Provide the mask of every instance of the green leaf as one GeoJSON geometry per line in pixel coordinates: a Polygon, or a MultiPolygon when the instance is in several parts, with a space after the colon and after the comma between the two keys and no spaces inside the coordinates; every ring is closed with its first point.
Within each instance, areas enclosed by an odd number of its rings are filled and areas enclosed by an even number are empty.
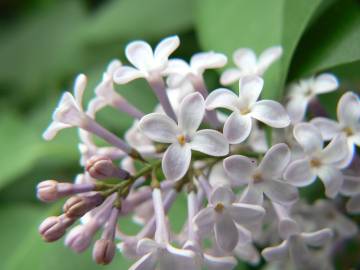
{"type": "Polygon", "coordinates": [[[313,13],[322,0],[308,0],[304,1],[290,0],[271,0],[267,1],[257,0],[250,1],[244,0],[230,0],[226,1],[208,0],[198,0],[197,11],[197,20],[196,24],[201,44],[205,50],[214,50],[225,52],[230,58],[235,49],[243,47],[248,47],[253,49],[258,53],[271,46],[278,45],[282,45],[284,50],[284,55],[281,61],[277,61],[266,74],[264,96],[267,98],[280,98],[291,58],[298,41],[313,13]]]}
{"type": "Polygon", "coordinates": [[[111,1],[96,12],[87,26],[85,34],[90,42],[95,43],[106,43],[122,41],[126,41],[137,38],[148,39],[157,39],[162,38],[170,34],[177,34],[185,31],[191,28],[193,20],[192,7],[192,0],[123,0],[121,1],[111,1]]]}
{"type": "Polygon", "coordinates": [[[359,45],[360,35],[360,7],[358,1],[352,0],[342,0],[336,2],[327,9],[323,13],[304,36],[296,53],[292,67],[291,77],[307,76],[337,66],[355,62],[360,60],[360,49],[359,45]]]}

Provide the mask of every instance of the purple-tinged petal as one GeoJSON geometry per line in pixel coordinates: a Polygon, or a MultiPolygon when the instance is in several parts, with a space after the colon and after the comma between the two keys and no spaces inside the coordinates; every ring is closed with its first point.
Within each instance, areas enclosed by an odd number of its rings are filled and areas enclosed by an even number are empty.
{"type": "Polygon", "coordinates": [[[270,100],[262,100],[255,103],[251,111],[251,116],[259,121],[264,123],[272,127],[277,128],[282,128],[287,127],[290,123],[290,118],[288,114],[284,108],[280,103],[270,100]]]}
{"type": "Polygon", "coordinates": [[[343,176],[341,172],[337,169],[331,166],[322,166],[318,169],[318,173],[319,177],[324,184],[325,186],[325,192],[326,196],[330,198],[334,198],[337,195],[341,188],[343,181],[343,176]]]}
{"type": "Polygon", "coordinates": [[[235,195],[231,189],[232,188],[220,186],[218,187],[216,187],[211,194],[210,198],[210,202],[212,205],[216,205],[217,203],[221,203],[226,206],[228,206],[232,204],[235,200],[236,199],[235,195]]]}
{"type": "Polygon", "coordinates": [[[314,91],[316,94],[320,94],[327,93],[333,91],[337,89],[339,84],[337,79],[334,75],[330,74],[321,74],[315,78],[315,80],[313,84],[314,91]]]}
{"type": "Polygon", "coordinates": [[[257,221],[263,217],[265,213],[265,209],[262,207],[257,205],[253,205],[244,203],[233,203],[232,205],[227,208],[228,212],[235,222],[241,224],[251,223],[255,221],[257,221]]]}
{"type": "Polygon", "coordinates": [[[197,71],[198,74],[202,74],[204,70],[209,69],[221,68],[222,67],[227,64],[227,57],[223,54],[214,52],[210,51],[212,52],[203,52],[195,54],[191,57],[190,64],[190,65],[193,69],[197,71]]]}
{"type": "Polygon", "coordinates": [[[213,156],[223,156],[228,154],[229,152],[229,145],[227,141],[223,135],[219,132],[215,130],[205,129],[206,130],[201,130],[195,133],[190,143],[190,147],[194,150],[213,156]]]}
{"type": "Polygon", "coordinates": [[[286,167],[289,163],[291,158],[291,153],[289,148],[286,144],[282,143],[280,143],[273,146],[267,151],[260,164],[259,163],[259,168],[261,171],[263,176],[266,178],[274,179],[275,178],[281,178],[284,171],[286,167]]]}
{"type": "Polygon", "coordinates": [[[242,104],[248,107],[252,106],[258,99],[261,93],[263,88],[264,82],[262,78],[257,76],[249,76],[242,78],[239,82],[239,100],[240,98],[242,104]]]}
{"type": "Polygon", "coordinates": [[[260,56],[259,55],[258,66],[258,71],[259,75],[263,74],[270,65],[278,59],[280,58],[283,52],[282,47],[280,46],[273,46],[275,47],[271,47],[262,52],[260,56]]]}
{"type": "Polygon", "coordinates": [[[171,180],[178,180],[183,177],[186,173],[189,167],[191,159],[191,148],[187,145],[181,145],[177,143],[173,143],[175,144],[170,145],[166,151],[163,157],[162,164],[162,168],[166,179],[171,180]]]}
{"type": "Polygon", "coordinates": [[[147,71],[153,65],[154,59],[153,53],[152,49],[149,44],[143,41],[133,41],[126,46],[125,52],[126,56],[130,63],[134,65],[137,69],[144,71],[147,71]]]}
{"type": "Polygon", "coordinates": [[[301,233],[301,237],[302,237],[304,242],[308,245],[314,247],[320,247],[325,245],[333,236],[334,235],[332,230],[327,228],[314,232],[308,233],[301,233]]]}
{"type": "Polygon", "coordinates": [[[216,108],[225,108],[234,111],[238,111],[239,103],[238,97],[235,93],[230,90],[223,88],[219,88],[211,92],[207,98],[205,103],[206,107],[208,110],[212,110],[216,108]]]}
{"type": "Polygon", "coordinates": [[[295,202],[298,198],[298,192],[297,188],[293,186],[288,183],[278,180],[263,180],[265,181],[262,183],[264,194],[265,192],[266,196],[270,198],[270,200],[281,204],[291,204],[295,202]]]}
{"type": "Polygon", "coordinates": [[[310,165],[310,163],[308,159],[301,159],[291,162],[290,164],[287,168],[284,174],[284,179],[289,183],[296,186],[301,187],[309,185],[314,182],[316,178],[316,174],[313,171],[310,165]]]}
{"type": "Polygon", "coordinates": [[[330,140],[335,137],[335,136],[341,132],[341,128],[339,124],[335,121],[334,120],[323,117],[318,117],[311,120],[310,123],[317,127],[320,131],[323,139],[326,140],[330,140]]]}
{"type": "Polygon", "coordinates": [[[162,64],[167,61],[170,55],[178,48],[180,44],[180,40],[178,36],[174,36],[168,37],[162,40],[156,47],[154,51],[154,57],[158,64],[162,64]]]}
{"type": "Polygon", "coordinates": [[[130,270],[155,270],[158,258],[157,253],[150,253],[148,254],[147,254],[142,257],[132,265],[129,269],[130,270]]]}
{"type": "Polygon", "coordinates": [[[234,155],[224,159],[223,163],[225,171],[230,178],[235,181],[245,181],[249,182],[254,172],[256,165],[253,161],[248,158],[244,156],[238,155],[234,155]]]}
{"type": "Polygon", "coordinates": [[[252,70],[256,68],[257,63],[257,59],[256,55],[252,49],[246,48],[240,48],[235,51],[233,55],[233,58],[235,65],[241,69],[248,70],[252,70]]]}
{"type": "Polygon", "coordinates": [[[152,113],[147,115],[146,115],[140,120],[139,125],[140,128],[143,133],[152,140],[157,142],[170,143],[175,142],[177,137],[179,134],[179,130],[176,124],[172,119],[165,115],[158,113],[152,113]]]}
{"type": "Polygon", "coordinates": [[[250,117],[246,115],[242,115],[237,112],[233,112],[227,119],[224,125],[223,131],[224,135],[229,142],[229,143],[233,144],[237,144],[242,142],[248,138],[250,134],[252,126],[252,122],[250,117]]]}
{"type": "Polygon", "coordinates": [[[352,92],[346,92],[340,99],[337,106],[337,116],[340,123],[345,126],[350,127],[359,127],[360,125],[359,121],[360,117],[360,100],[358,95],[352,92]]]}
{"type": "Polygon", "coordinates": [[[120,84],[125,84],[129,83],[129,82],[139,78],[145,77],[145,73],[136,69],[132,67],[126,66],[121,66],[114,72],[113,79],[115,83],[120,84]]]}
{"type": "Polygon", "coordinates": [[[220,83],[223,85],[229,85],[237,81],[241,78],[242,73],[236,68],[230,68],[226,70],[221,74],[220,81],[220,83]]]}
{"type": "Polygon", "coordinates": [[[213,208],[211,207],[206,207],[199,211],[197,215],[195,216],[193,221],[200,231],[201,234],[205,234],[207,233],[213,228],[215,220],[215,213],[213,208]]]}
{"type": "Polygon", "coordinates": [[[265,248],[261,253],[262,255],[265,259],[267,261],[284,260],[288,255],[288,245],[287,241],[283,241],[280,245],[272,247],[265,248]]]}
{"type": "Polygon", "coordinates": [[[201,94],[197,93],[193,93],[186,96],[181,103],[179,108],[178,121],[179,128],[184,131],[189,135],[190,135],[196,131],[200,125],[204,116],[205,110],[205,102],[201,94]]]}
{"type": "Polygon", "coordinates": [[[227,252],[231,252],[234,249],[238,242],[238,232],[234,222],[230,216],[226,214],[221,214],[217,219],[215,225],[215,236],[216,242],[220,248],[227,252]]]}
{"type": "Polygon", "coordinates": [[[204,264],[207,270],[231,270],[237,265],[237,261],[234,257],[226,256],[216,257],[205,253],[204,256],[204,264]]]}
{"type": "Polygon", "coordinates": [[[298,123],[294,128],[293,133],[294,131],[294,136],[295,138],[302,147],[306,153],[312,153],[319,152],[323,147],[323,140],[320,132],[318,128],[317,129],[314,125],[307,123],[298,123]]]}

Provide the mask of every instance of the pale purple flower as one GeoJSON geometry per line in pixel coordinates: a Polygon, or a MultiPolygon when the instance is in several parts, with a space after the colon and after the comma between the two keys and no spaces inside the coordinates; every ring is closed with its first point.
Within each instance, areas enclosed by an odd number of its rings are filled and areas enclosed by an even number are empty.
{"type": "Polygon", "coordinates": [[[352,92],[346,92],[340,99],[337,106],[337,116],[338,120],[337,122],[333,120],[327,118],[321,117],[315,118],[310,122],[318,127],[324,140],[328,140],[332,139],[338,135],[343,134],[346,136],[349,150],[348,155],[341,163],[343,166],[347,166],[352,160],[355,153],[355,145],[360,146],[360,100],[358,95],[352,92]]]}
{"type": "Polygon", "coordinates": [[[268,125],[275,128],[284,128],[290,124],[290,120],[285,110],[280,103],[270,100],[263,100],[257,101],[260,95],[263,87],[263,79],[254,75],[253,77],[247,77],[239,81],[239,96],[238,96],[230,90],[222,88],[216,90],[210,93],[206,100],[206,109],[211,110],[217,108],[225,108],[232,111],[231,115],[227,118],[223,129],[224,135],[230,143],[235,144],[243,142],[249,136],[252,129],[252,119],[255,119],[268,125]]]}
{"type": "Polygon", "coordinates": [[[278,46],[274,46],[267,49],[262,52],[258,58],[253,50],[248,48],[241,48],[236,50],[233,55],[233,60],[237,68],[230,68],[224,71],[220,79],[221,84],[228,85],[233,83],[239,80],[244,77],[253,75],[262,76],[271,64],[281,57],[282,53],[282,47],[278,46]]]}
{"type": "Polygon", "coordinates": [[[296,268],[297,269],[318,270],[321,265],[321,261],[316,260],[315,256],[312,256],[311,252],[308,248],[308,246],[315,247],[319,247],[323,246],[332,238],[333,234],[330,229],[326,228],[315,232],[309,233],[304,232],[291,235],[286,239],[278,246],[265,248],[262,252],[263,257],[268,261],[284,260],[290,257],[292,260],[296,268]]]}
{"type": "Polygon", "coordinates": [[[302,121],[305,116],[306,110],[308,105],[310,101],[314,99],[317,95],[334,91],[338,88],[338,80],[334,75],[325,73],[316,77],[312,77],[307,79],[300,80],[300,82],[289,85],[288,96],[289,100],[286,106],[286,108],[290,116],[292,122],[295,123],[302,121]]]}
{"type": "Polygon", "coordinates": [[[290,160],[290,150],[286,144],[277,144],[270,148],[266,153],[260,164],[257,166],[255,162],[245,156],[237,155],[230,156],[224,160],[224,167],[227,174],[233,181],[237,181],[240,185],[245,183],[249,184],[244,191],[241,201],[247,203],[262,204],[264,194],[272,201],[282,204],[290,204],[294,202],[298,199],[298,195],[297,188],[283,181],[282,175],[290,160]]]}
{"type": "Polygon", "coordinates": [[[156,153],[156,149],[154,143],[148,137],[144,135],[140,128],[139,121],[136,120],[131,127],[127,130],[125,134],[125,138],[129,145],[140,153],[145,156],[149,155],[153,155],[156,153]]]}
{"type": "Polygon", "coordinates": [[[236,197],[229,187],[216,187],[210,196],[209,205],[198,213],[194,219],[194,221],[201,235],[206,234],[214,230],[216,242],[219,247],[225,251],[229,252],[233,250],[238,243],[240,234],[238,229],[237,224],[249,223],[262,218],[265,212],[265,211],[261,206],[239,203],[235,203],[236,197]]]}
{"type": "Polygon", "coordinates": [[[321,133],[314,125],[307,123],[298,123],[294,129],[294,136],[298,142],[302,147],[304,151],[304,157],[300,159],[291,162],[284,175],[284,179],[295,186],[301,187],[309,185],[314,182],[317,177],[321,179],[325,186],[326,192],[325,192],[328,197],[335,197],[340,190],[343,182],[343,177],[339,169],[336,165],[339,161],[341,161],[346,157],[348,149],[345,136],[341,135],[336,136],[325,148],[321,133]]]}
{"type": "Polygon", "coordinates": [[[154,141],[165,143],[171,143],[164,154],[162,161],[162,167],[166,178],[170,180],[177,180],[183,177],[187,171],[189,167],[191,159],[191,151],[194,150],[213,156],[223,156],[229,153],[229,146],[226,140],[220,132],[214,130],[206,129],[197,131],[203,118],[205,110],[204,99],[199,93],[194,93],[185,97],[180,106],[179,111],[178,124],[167,116],[162,114],[154,113],[144,116],[140,122],[140,128],[144,134],[154,141]]]}

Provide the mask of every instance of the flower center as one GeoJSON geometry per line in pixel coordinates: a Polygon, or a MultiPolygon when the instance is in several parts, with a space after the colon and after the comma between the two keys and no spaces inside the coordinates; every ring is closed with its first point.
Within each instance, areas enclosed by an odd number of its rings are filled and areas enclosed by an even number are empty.
{"type": "Polygon", "coordinates": [[[215,207],[216,208],[214,208],[217,213],[222,213],[222,212],[224,209],[224,205],[221,203],[217,203],[215,207]]]}
{"type": "Polygon", "coordinates": [[[258,183],[263,181],[263,179],[261,173],[255,173],[253,176],[254,183],[258,183]]]}
{"type": "Polygon", "coordinates": [[[341,130],[344,132],[345,132],[346,136],[349,137],[353,135],[354,135],[354,134],[353,130],[349,127],[346,127],[341,130]]]}
{"type": "Polygon", "coordinates": [[[312,159],[310,162],[311,167],[316,168],[320,167],[321,165],[321,161],[317,159],[312,159]]]}
{"type": "Polygon", "coordinates": [[[240,109],[240,114],[245,115],[249,113],[250,113],[250,109],[247,107],[245,108],[240,109]]]}
{"type": "Polygon", "coordinates": [[[177,138],[178,141],[180,145],[184,145],[186,142],[186,136],[184,135],[179,135],[177,138]]]}

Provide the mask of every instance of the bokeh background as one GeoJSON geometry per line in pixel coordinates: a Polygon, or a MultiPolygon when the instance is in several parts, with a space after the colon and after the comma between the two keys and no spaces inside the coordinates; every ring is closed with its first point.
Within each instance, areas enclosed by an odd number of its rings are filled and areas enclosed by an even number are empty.
{"type": "MultiPolygon", "coordinates": [[[[114,58],[124,59],[124,49],[129,40],[144,39],[152,44],[169,35],[178,34],[183,42],[175,55],[187,59],[194,53],[203,50],[214,50],[226,53],[230,63],[233,50],[240,47],[250,47],[259,52],[268,47],[280,44],[284,47],[284,55],[265,76],[265,97],[283,99],[286,82],[323,71],[335,71],[341,82],[341,90],[335,93],[322,96],[320,100],[330,115],[334,116],[336,101],[344,90],[358,91],[360,87],[360,4],[355,0],[128,0],[72,0],[0,0],[0,269],[12,270],[29,269],[43,270],[82,269],[126,269],[130,262],[118,255],[112,265],[104,267],[92,263],[90,251],[78,256],[63,245],[62,240],[54,244],[42,243],[36,228],[44,217],[59,213],[62,204],[43,205],[37,201],[34,193],[36,183],[45,179],[72,180],[81,169],[78,162],[77,135],[75,130],[64,130],[53,142],[44,142],[40,136],[47,126],[62,91],[71,89],[76,74],[82,72],[89,76],[88,99],[93,95],[93,90],[108,62],[114,58]]],[[[139,81],[117,89],[127,98],[146,112],[150,112],[156,101],[144,81],[139,81]]],[[[118,134],[122,134],[132,121],[125,116],[108,109],[100,114],[100,122],[118,134]]],[[[337,261],[338,269],[348,269],[357,265],[359,257],[359,239],[354,239],[339,254],[337,261]]],[[[175,228],[180,228],[185,216],[185,201],[180,199],[172,212],[175,228]]],[[[218,86],[218,73],[209,71],[205,76],[211,90],[218,86]]],[[[301,193],[311,201],[322,186],[301,193]]],[[[125,231],[136,231],[136,226],[124,220],[125,231]]],[[[237,269],[254,269],[241,263],[237,269]]]]}

